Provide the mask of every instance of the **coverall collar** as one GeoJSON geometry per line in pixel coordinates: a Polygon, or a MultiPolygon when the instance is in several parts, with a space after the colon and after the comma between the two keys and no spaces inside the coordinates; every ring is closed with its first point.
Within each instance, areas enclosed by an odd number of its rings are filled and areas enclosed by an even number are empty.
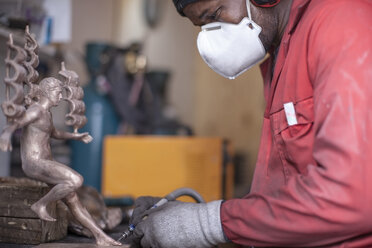
{"type": "Polygon", "coordinates": [[[273,63],[273,56],[271,56],[263,62],[260,66],[262,75],[264,80],[265,87],[265,97],[267,104],[265,112],[265,117],[269,116],[277,82],[284,64],[285,58],[288,51],[289,42],[291,37],[307,8],[311,0],[293,0],[291,8],[290,15],[287,26],[283,35],[280,46],[273,74],[271,71],[271,67],[273,63]]]}

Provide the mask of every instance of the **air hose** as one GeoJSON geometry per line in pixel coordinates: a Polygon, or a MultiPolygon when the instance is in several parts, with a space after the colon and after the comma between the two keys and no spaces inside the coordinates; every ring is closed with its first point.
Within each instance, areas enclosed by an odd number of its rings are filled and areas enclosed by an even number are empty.
{"type": "Polygon", "coordinates": [[[196,191],[190,188],[179,188],[168,194],[165,198],[169,201],[173,201],[182,196],[188,196],[192,198],[198,203],[205,203],[205,201],[201,195],[196,191]]]}

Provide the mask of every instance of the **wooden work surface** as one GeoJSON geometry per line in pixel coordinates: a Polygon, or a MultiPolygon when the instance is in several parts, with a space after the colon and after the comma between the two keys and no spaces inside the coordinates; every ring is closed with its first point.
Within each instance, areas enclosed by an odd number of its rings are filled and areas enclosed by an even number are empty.
{"type": "MultiPolygon", "coordinates": [[[[61,240],[54,242],[41,244],[36,246],[34,245],[30,245],[8,244],[0,243],[0,248],[28,248],[32,247],[39,248],[97,248],[100,246],[95,245],[95,240],[75,235],[70,233],[67,237],[61,240]]],[[[117,240],[126,229],[128,224],[121,224],[109,233],[108,232],[109,236],[116,240],[117,240]]],[[[231,243],[227,244],[219,245],[218,248],[234,248],[241,247],[231,243]]],[[[129,248],[129,245],[125,244],[121,246],[117,246],[105,247],[106,248],[129,248]]]]}
{"type": "MultiPolygon", "coordinates": [[[[67,237],[64,238],[58,241],[53,242],[49,243],[45,243],[37,245],[28,245],[14,244],[10,244],[0,243],[0,248],[28,248],[32,247],[39,248],[96,248],[101,247],[96,245],[95,244],[95,240],[93,239],[88,238],[72,234],[68,234],[67,237]]],[[[127,224],[121,224],[113,230],[109,232],[107,232],[108,235],[114,239],[117,240],[126,229],[127,228],[127,224]]],[[[122,247],[126,248],[130,246],[128,245],[124,245],[122,246],[109,246],[112,247],[122,247]]]]}
{"type": "MultiPolygon", "coordinates": [[[[98,248],[103,247],[93,244],[81,244],[61,243],[56,244],[50,243],[44,243],[46,244],[42,244],[35,247],[38,248],[98,248]]],[[[116,248],[121,247],[128,248],[131,246],[127,245],[124,245],[120,246],[105,246],[105,248],[116,248]]]]}

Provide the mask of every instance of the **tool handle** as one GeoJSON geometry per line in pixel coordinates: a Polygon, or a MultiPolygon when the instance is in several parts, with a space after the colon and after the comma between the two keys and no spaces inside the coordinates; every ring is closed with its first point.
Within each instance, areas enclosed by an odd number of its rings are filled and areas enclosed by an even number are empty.
{"type": "Polygon", "coordinates": [[[160,200],[151,207],[150,209],[153,209],[161,206],[168,202],[169,201],[165,198],[163,198],[160,200]]]}

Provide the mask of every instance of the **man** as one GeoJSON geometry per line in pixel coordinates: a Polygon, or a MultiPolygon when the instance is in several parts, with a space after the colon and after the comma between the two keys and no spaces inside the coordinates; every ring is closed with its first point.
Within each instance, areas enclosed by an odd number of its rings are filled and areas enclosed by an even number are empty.
{"type": "Polygon", "coordinates": [[[246,246],[299,247],[372,247],[372,179],[372,13],[372,0],[254,0],[184,0],[173,0],[179,13],[189,18],[194,25],[202,26],[197,43],[200,54],[210,67],[225,77],[234,78],[260,60],[268,51],[272,56],[261,65],[264,81],[266,105],[260,149],[250,194],[243,198],[199,204],[171,202],[155,210],[145,211],[158,199],[152,198],[139,198],[132,222],[136,223],[135,236],[143,247],[208,247],[229,241],[246,246]]]}

